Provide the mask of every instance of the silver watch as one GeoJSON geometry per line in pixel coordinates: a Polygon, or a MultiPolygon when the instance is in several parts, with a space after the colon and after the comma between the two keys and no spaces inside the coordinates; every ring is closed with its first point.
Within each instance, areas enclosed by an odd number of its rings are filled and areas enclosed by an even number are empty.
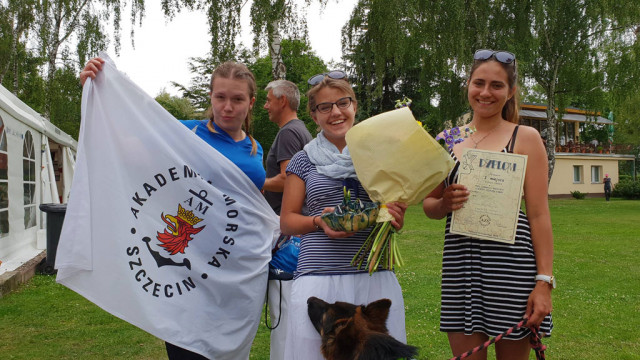
{"type": "Polygon", "coordinates": [[[556,287],[556,281],[554,276],[544,275],[539,274],[535,276],[535,281],[543,281],[551,285],[554,290],[556,287]]]}

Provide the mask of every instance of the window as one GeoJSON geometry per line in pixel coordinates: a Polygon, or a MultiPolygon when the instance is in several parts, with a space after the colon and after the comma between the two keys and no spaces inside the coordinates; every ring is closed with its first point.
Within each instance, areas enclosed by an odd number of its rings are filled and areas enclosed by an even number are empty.
{"type": "Polygon", "coordinates": [[[573,168],[573,183],[582,183],[582,166],[578,165],[574,165],[573,168]]]}
{"type": "Polygon", "coordinates": [[[602,173],[602,166],[591,166],[591,182],[594,183],[601,183],[602,181],[601,175],[602,173]]]}
{"type": "Polygon", "coordinates": [[[8,185],[8,161],[7,142],[4,122],[0,116],[0,237],[9,233],[9,208],[8,185]]]}
{"type": "Polygon", "coordinates": [[[23,147],[23,164],[24,210],[24,220],[25,230],[36,225],[36,218],[37,214],[36,207],[36,167],[34,146],[33,142],[33,138],[30,131],[27,131],[24,138],[23,147]]]}

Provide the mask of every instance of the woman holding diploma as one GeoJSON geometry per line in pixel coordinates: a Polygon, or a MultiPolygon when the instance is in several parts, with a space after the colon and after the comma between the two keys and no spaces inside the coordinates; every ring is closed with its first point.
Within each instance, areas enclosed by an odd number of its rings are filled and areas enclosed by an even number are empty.
{"type": "MultiPolygon", "coordinates": [[[[552,268],[553,258],[553,240],[548,202],[547,155],[540,135],[534,128],[518,125],[517,82],[517,71],[515,55],[506,51],[478,50],[475,54],[468,81],[468,100],[473,111],[473,118],[469,125],[477,130],[462,142],[455,145],[450,152],[456,163],[446,180],[423,200],[423,208],[426,215],[433,219],[447,218],[443,256],[443,264],[440,330],[447,332],[453,354],[458,355],[483,343],[491,336],[497,336],[524,318],[528,318],[527,327],[539,327],[542,333],[549,335],[553,327],[550,313],[552,309],[551,292],[555,285],[552,268]],[[479,239],[450,232],[452,212],[463,207],[471,194],[465,186],[456,182],[464,148],[527,155],[527,162],[524,186],[526,214],[520,210],[514,244],[479,239]]],[[[496,343],[496,359],[528,359],[530,351],[529,337],[532,332],[527,328],[520,328],[496,343]]],[[[487,359],[487,353],[485,348],[468,359],[487,359]]]]}

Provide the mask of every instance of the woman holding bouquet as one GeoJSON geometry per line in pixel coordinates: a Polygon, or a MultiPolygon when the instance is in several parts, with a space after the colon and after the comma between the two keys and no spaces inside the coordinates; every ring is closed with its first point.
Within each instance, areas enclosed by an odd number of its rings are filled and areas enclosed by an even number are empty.
{"type": "MultiPolygon", "coordinates": [[[[455,356],[484,343],[491,336],[497,336],[524,318],[528,318],[527,327],[539,327],[541,332],[549,335],[553,327],[550,313],[552,309],[551,292],[556,283],[552,275],[553,239],[547,196],[547,155],[540,135],[534,128],[518,125],[517,74],[515,55],[505,51],[477,50],[468,81],[468,100],[473,111],[473,118],[470,124],[477,130],[468,138],[453,147],[450,152],[456,164],[444,182],[423,200],[423,209],[428,218],[439,219],[447,216],[443,260],[440,329],[447,333],[452,351],[455,356]],[[470,148],[528,155],[524,187],[526,214],[520,210],[515,244],[509,244],[485,240],[450,233],[451,212],[462,207],[469,197],[469,190],[457,182],[459,163],[464,148],[470,148]]],[[[496,343],[496,359],[529,359],[531,330],[523,327],[496,343]]],[[[486,348],[468,359],[487,359],[486,348]]]]}
{"type": "MultiPolygon", "coordinates": [[[[307,316],[307,298],[314,296],[330,303],[340,301],[358,304],[366,304],[382,298],[389,298],[392,302],[387,324],[390,334],[400,341],[406,342],[404,308],[401,289],[393,272],[380,270],[370,276],[366,268],[361,270],[349,264],[369,235],[371,228],[354,233],[334,231],[321,219],[321,214],[331,210],[343,200],[343,186],[350,190],[352,199],[357,198],[363,201],[371,201],[356,176],[346,143],[345,134],[354,126],[357,103],[354,92],[343,71],[333,71],[326,74],[320,74],[309,79],[308,108],[312,117],[321,130],[315,139],[293,157],[288,165],[281,212],[281,229],[284,234],[303,234],[297,268],[293,281],[285,355],[285,359],[323,359],[320,349],[322,339],[307,316]],[[304,215],[302,210],[305,205],[309,215],[304,215]]],[[[395,220],[391,223],[397,230],[402,227],[406,205],[399,203],[389,203],[388,207],[395,220]]]]}

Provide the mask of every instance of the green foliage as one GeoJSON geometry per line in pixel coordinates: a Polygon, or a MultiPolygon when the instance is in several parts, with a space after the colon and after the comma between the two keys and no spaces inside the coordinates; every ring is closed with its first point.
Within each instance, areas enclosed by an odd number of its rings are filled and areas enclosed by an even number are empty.
{"type": "Polygon", "coordinates": [[[163,90],[160,94],[156,96],[155,100],[172,115],[177,119],[183,120],[196,119],[200,119],[204,118],[202,113],[198,113],[188,99],[181,97],[173,96],[163,90]]]}
{"type": "Polygon", "coordinates": [[[77,139],[79,134],[81,114],[81,106],[82,88],[80,87],[76,69],[66,65],[65,67],[57,70],[49,86],[51,106],[50,111],[50,121],[63,131],[77,139]]]}
{"type": "Polygon", "coordinates": [[[60,1],[8,0],[0,2],[0,82],[28,105],[41,114],[62,130],[77,138],[80,120],[80,102],[81,92],[76,75],[89,57],[95,56],[98,51],[106,48],[109,36],[104,29],[111,25],[113,29],[113,38],[117,54],[120,47],[120,24],[122,11],[128,2],[131,8],[130,14],[132,23],[140,21],[144,11],[144,0],[134,0],[130,2],[122,0],[64,0],[60,1]]]}
{"type": "MultiPolygon", "coordinates": [[[[311,49],[307,41],[292,39],[283,39],[281,43],[283,61],[287,69],[286,79],[295,83],[298,87],[301,94],[300,105],[298,109],[298,118],[304,122],[312,135],[316,135],[317,127],[311,118],[307,110],[308,99],[303,95],[308,88],[307,80],[313,75],[327,71],[326,65],[311,49]]],[[[278,127],[268,119],[268,114],[263,108],[266,101],[267,92],[264,90],[268,83],[272,81],[271,62],[270,57],[262,57],[248,65],[256,77],[258,89],[258,94],[253,113],[253,135],[261,144],[265,153],[268,151],[278,131],[278,127]]]]}
{"type": "Polygon", "coordinates": [[[230,57],[217,62],[211,55],[203,57],[197,57],[191,58],[188,64],[189,70],[192,74],[192,78],[189,85],[182,84],[175,82],[171,84],[181,92],[183,97],[189,100],[197,111],[204,113],[210,106],[210,98],[209,94],[210,88],[211,75],[216,66],[221,63],[227,61],[237,61],[248,65],[255,61],[247,49],[239,49],[230,57]]]}
{"type": "Polygon", "coordinates": [[[622,175],[620,180],[615,186],[612,192],[612,196],[616,197],[620,197],[629,200],[636,199],[640,199],[640,180],[633,181],[629,178],[623,178],[622,175]]]}
{"type": "MultiPolygon", "coordinates": [[[[523,93],[528,101],[545,102],[551,110],[547,146],[552,149],[555,145],[556,107],[561,108],[571,105],[590,110],[603,110],[609,104],[607,92],[615,87],[619,99],[624,94],[636,94],[640,91],[631,92],[640,82],[640,62],[637,57],[639,44],[633,31],[640,23],[640,9],[630,2],[612,4],[607,1],[543,0],[521,1],[470,1],[456,0],[441,2],[414,0],[363,0],[358,2],[343,32],[344,58],[362,104],[363,115],[371,115],[391,109],[391,101],[406,95],[415,100],[412,109],[417,118],[437,132],[443,129],[443,122],[455,119],[468,110],[463,88],[473,52],[478,48],[505,49],[516,53],[521,87],[528,86],[523,93]]],[[[637,106],[640,101],[630,101],[628,106],[637,106]]],[[[628,119],[639,111],[629,111],[628,119]]],[[[640,127],[635,121],[635,133],[640,127]]]]}
{"type": "MultiPolygon", "coordinates": [[[[235,58],[239,52],[235,43],[240,30],[240,18],[242,7],[248,3],[244,0],[162,0],[162,7],[165,14],[168,18],[172,18],[175,14],[184,8],[192,10],[201,10],[206,12],[208,16],[209,30],[211,48],[206,57],[211,59],[213,63],[218,63],[235,58]]],[[[253,0],[249,14],[254,37],[254,55],[257,55],[260,49],[265,49],[272,41],[276,32],[281,32],[292,37],[302,34],[306,35],[306,23],[303,16],[299,16],[300,10],[295,0],[253,0]]],[[[305,1],[301,6],[305,7],[310,1],[305,1]]],[[[322,4],[327,0],[318,0],[322,4]]]]}
{"type": "MultiPolygon", "coordinates": [[[[27,95],[33,96],[30,87],[36,86],[39,78],[39,67],[44,64],[44,60],[32,52],[27,50],[25,38],[34,21],[34,0],[21,1],[11,0],[0,3],[0,83],[19,97],[27,95]]],[[[44,96],[44,92],[40,92],[38,96],[44,96]]]]}
{"type": "MultiPolygon", "coordinates": [[[[614,86],[611,93],[612,102],[616,109],[614,112],[616,125],[615,126],[614,139],[616,143],[630,144],[640,148],[640,115],[640,85],[640,69],[634,74],[621,74],[620,78],[628,77],[630,81],[624,92],[614,86]]],[[[640,43],[639,41],[633,53],[628,55],[632,55],[630,61],[634,60],[637,64],[627,64],[632,68],[638,68],[637,63],[640,62],[640,43]]],[[[623,84],[626,81],[622,79],[623,84]]]]}
{"type": "MultiPolygon", "coordinates": [[[[283,39],[281,43],[283,61],[287,69],[287,80],[295,82],[301,93],[301,101],[298,112],[298,117],[304,121],[312,134],[316,134],[316,126],[307,111],[307,98],[303,95],[308,86],[306,82],[313,75],[327,71],[326,65],[311,49],[307,41],[295,39],[283,39]]],[[[271,64],[271,59],[267,56],[254,59],[248,50],[244,49],[238,51],[233,57],[224,61],[232,60],[244,63],[252,72],[256,78],[257,90],[256,101],[253,108],[252,134],[261,144],[266,155],[279,129],[277,125],[269,121],[267,112],[263,107],[266,101],[266,93],[265,88],[272,79],[271,64]]],[[[189,100],[198,112],[203,112],[210,107],[209,86],[211,75],[217,64],[211,56],[199,58],[192,58],[189,65],[193,77],[189,86],[176,83],[171,83],[180,90],[184,98],[189,100]]]]}
{"type": "Polygon", "coordinates": [[[585,193],[583,193],[577,190],[570,192],[572,196],[576,199],[580,200],[585,199],[585,198],[587,194],[585,193]]]}
{"type": "Polygon", "coordinates": [[[590,143],[593,139],[597,140],[599,144],[608,144],[608,133],[607,126],[596,124],[593,120],[588,122],[580,124],[580,140],[585,143],[590,143]]]}

